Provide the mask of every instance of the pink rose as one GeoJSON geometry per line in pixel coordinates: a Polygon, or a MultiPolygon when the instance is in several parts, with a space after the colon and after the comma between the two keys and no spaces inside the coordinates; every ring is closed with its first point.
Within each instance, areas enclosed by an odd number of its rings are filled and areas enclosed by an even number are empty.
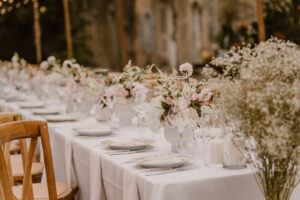
{"type": "Polygon", "coordinates": [[[199,96],[197,93],[193,93],[192,95],[191,93],[191,100],[195,101],[198,100],[199,96]]]}
{"type": "Polygon", "coordinates": [[[173,101],[172,98],[168,97],[165,99],[165,102],[169,105],[171,105],[173,101]]]}

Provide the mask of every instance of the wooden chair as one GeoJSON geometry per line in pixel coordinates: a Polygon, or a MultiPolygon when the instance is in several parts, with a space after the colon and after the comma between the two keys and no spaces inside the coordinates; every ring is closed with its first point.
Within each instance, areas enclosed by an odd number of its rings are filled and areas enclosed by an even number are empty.
{"type": "MultiPolygon", "coordinates": [[[[13,154],[20,153],[20,145],[17,143],[11,143],[10,146],[10,153],[13,154]]],[[[1,106],[0,108],[0,114],[2,111],[1,106]]],[[[10,119],[9,117],[8,120],[10,119]]],[[[3,123],[5,123],[4,121],[3,123]]]]}
{"type": "Polygon", "coordinates": [[[12,200],[30,200],[34,199],[39,200],[45,199],[56,200],[56,199],[63,200],[69,200],[73,199],[75,194],[77,191],[77,186],[73,183],[73,190],[69,192],[67,183],[56,183],[52,160],[51,150],[48,131],[47,123],[42,121],[18,121],[2,124],[0,124],[0,144],[4,144],[13,140],[31,139],[30,140],[29,152],[24,152],[23,161],[25,170],[24,175],[23,185],[14,187],[11,181],[11,176],[5,155],[5,152],[1,146],[0,151],[0,177],[2,182],[5,199],[12,200]],[[38,137],[41,137],[41,141],[44,157],[45,168],[46,170],[47,183],[32,184],[31,175],[32,162],[37,142],[38,137]]]}
{"type": "MultiPolygon", "coordinates": [[[[23,180],[24,174],[22,158],[22,156],[18,154],[15,154],[10,156],[10,160],[12,173],[14,183],[19,183],[23,180]],[[19,159],[15,159],[18,155],[19,159]],[[14,158],[14,162],[12,162],[12,158],[14,158]]],[[[38,162],[33,162],[31,171],[33,182],[36,183],[40,182],[42,177],[44,166],[42,163],[38,162]]],[[[11,112],[12,113],[0,113],[0,124],[20,120],[21,118],[20,114],[11,112]]],[[[21,150],[20,145],[25,153],[27,150],[27,144],[25,140],[20,140],[19,150],[20,148],[21,150]]],[[[7,148],[9,147],[11,154],[11,148],[12,144],[17,144],[11,142],[5,145],[7,145],[6,149],[7,148]]]]}

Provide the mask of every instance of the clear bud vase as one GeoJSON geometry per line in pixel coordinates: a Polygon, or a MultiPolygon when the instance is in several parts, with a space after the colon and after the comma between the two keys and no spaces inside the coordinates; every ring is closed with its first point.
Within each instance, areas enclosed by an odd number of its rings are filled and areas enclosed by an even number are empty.
{"type": "Polygon", "coordinates": [[[237,138],[233,137],[233,135],[229,133],[229,134],[226,135],[224,141],[224,151],[223,168],[234,169],[238,169],[245,168],[246,166],[246,160],[242,151],[244,151],[239,147],[241,147],[243,142],[243,138],[237,138]]]}

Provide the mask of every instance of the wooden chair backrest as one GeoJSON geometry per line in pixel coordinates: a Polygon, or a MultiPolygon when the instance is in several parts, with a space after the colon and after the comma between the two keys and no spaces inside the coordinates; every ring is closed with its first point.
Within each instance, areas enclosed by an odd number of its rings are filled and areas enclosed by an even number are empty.
{"type": "MultiPolygon", "coordinates": [[[[14,184],[14,180],[13,180],[11,164],[10,157],[10,142],[8,142],[1,145],[4,153],[7,166],[10,177],[10,184],[12,185],[14,184]]],[[[16,121],[22,120],[21,119],[21,115],[17,113],[9,112],[5,113],[0,113],[0,124],[16,121]]],[[[26,148],[25,152],[27,151],[27,146],[23,143],[27,141],[22,140],[21,142],[20,140],[20,145],[24,148],[26,148]]],[[[26,159],[24,156],[24,162],[22,163],[25,163],[25,159],[26,159]]]]}
{"type": "MultiPolygon", "coordinates": [[[[44,162],[46,171],[48,192],[49,196],[49,200],[57,200],[56,186],[53,165],[48,129],[47,123],[42,121],[17,121],[3,124],[0,124],[0,144],[4,144],[13,140],[19,140],[30,139],[29,151],[24,152],[26,155],[24,171],[24,176],[22,192],[22,200],[34,199],[31,190],[32,190],[31,175],[31,171],[33,159],[38,137],[41,137],[41,142],[43,150],[44,158],[44,162]]],[[[3,190],[4,196],[8,199],[15,199],[12,190],[11,180],[9,170],[6,163],[3,148],[0,148],[0,177],[2,181],[3,190]]]]}

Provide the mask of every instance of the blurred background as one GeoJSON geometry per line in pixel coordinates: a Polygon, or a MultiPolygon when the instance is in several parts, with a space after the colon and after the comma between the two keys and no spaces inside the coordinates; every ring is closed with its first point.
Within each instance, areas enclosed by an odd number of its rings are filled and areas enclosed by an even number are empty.
{"type": "Polygon", "coordinates": [[[130,58],[136,65],[144,66],[153,62],[166,70],[185,62],[189,62],[196,66],[204,66],[212,57],[221,55],[232,46],[241,46],[245,41],[254,44],[258,42],[258,17],[257,6],[260,1],[263,11],[264,26],[266,38],[274,36],[300,44],[300,0],[181,0],[37,0],[0,0],[0,60],[10,60],[14,52],[18,52],[20,56],[32,63],[38,63],[49,56],[53,55],[62,60],[73,56],[79,63],[87,66],[107,68],[114,71],[120,71],[130,58]],[[36,56],[39,50],[41,56],[36,56]]]}

